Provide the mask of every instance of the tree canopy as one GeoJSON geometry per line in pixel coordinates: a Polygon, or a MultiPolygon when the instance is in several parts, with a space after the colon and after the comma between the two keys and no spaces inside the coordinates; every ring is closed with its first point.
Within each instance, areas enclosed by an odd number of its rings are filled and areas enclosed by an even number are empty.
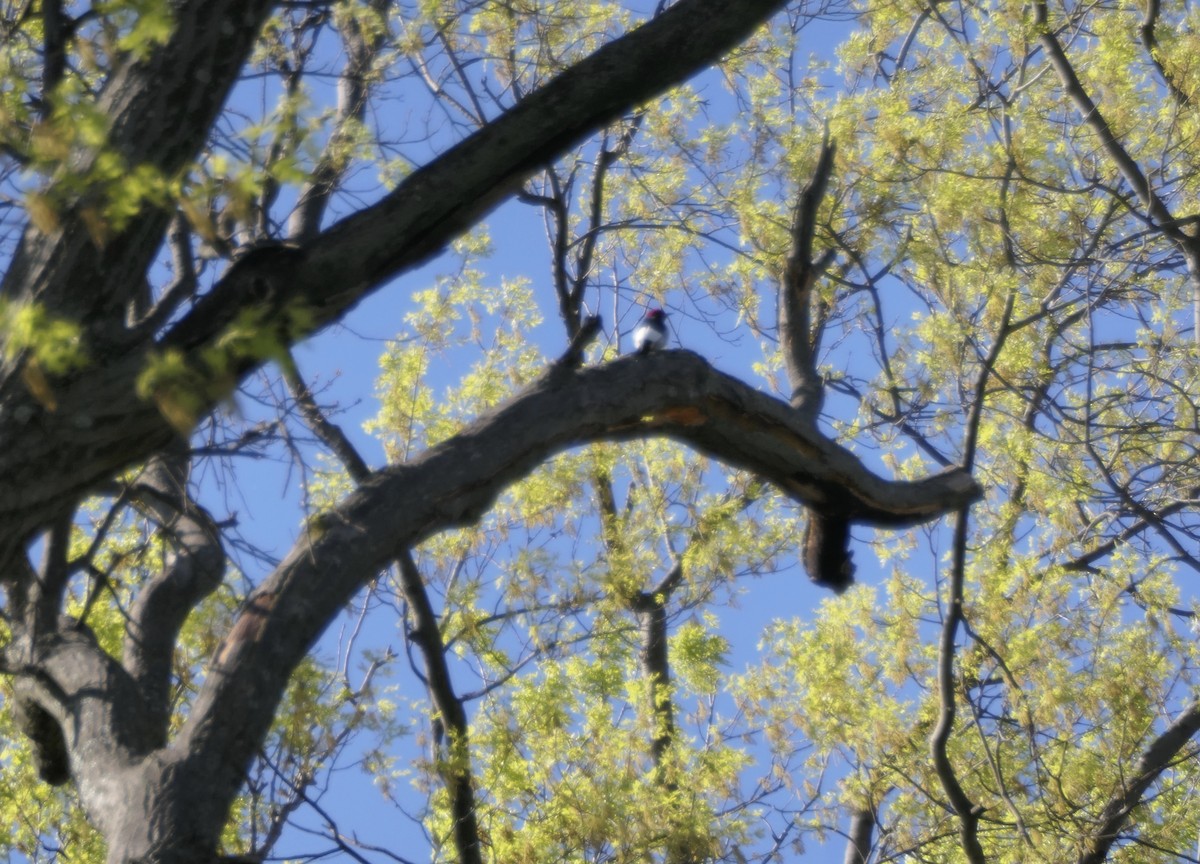
{"type": "Polygon", "coordinates": [[[1200,572],[1200,147],[1200,14],[1186,4],[713,0],[612,4],[557,0],[215,0],[4,0],[0,36],[0,535],[4,850],[21,861],[188,862],[338,855],[357,861],[767,863],[823,847],[848,863],[1197,861],[1196,573],[1200,572]],[[331,382],[363,312],[388,301],[376,380],[331,382]],[[632,355],[629,337],[644,310],[668,310],[668,349],[632,355]],[[397,825],[368,831],[335,805],[376,795],[397,825]],[[239,518],[237,501],[295,523],[293,546],[279,550],[267,522],[239,518]],[[262,463],[285,465],[294,506],[255,473],[262,463]],[[363,431],[347,428],[346,392],[371,409],[363,431]],[[740,623],[749,605],[768,608],[761,633],[740,623]],[[350,773],[378,789],[343,791],[350,773]]]}

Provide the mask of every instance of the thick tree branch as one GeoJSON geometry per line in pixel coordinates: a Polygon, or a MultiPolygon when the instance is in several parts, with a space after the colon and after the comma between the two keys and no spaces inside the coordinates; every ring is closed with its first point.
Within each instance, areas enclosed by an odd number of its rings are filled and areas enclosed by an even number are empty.
{"type": "Polygon", "coordinates": [[[1200,702],[1192,702],[1160,736],[1150,743],[1139,759],[1130,780],[1109,801],[1102,812],[1100,824],[1089,840],[1087,848],[1078,859],[1078,864],[1104,864],[1135,807],[1141,802],[1146,791],[1171,764],[1182,749],[1200,730],[1200,702]]]}
{"type": "Polygon", "coordinates": [[[809,509],[802,544],[804,548],[803,562],[810,579],[818,586],[830,588],[837,593],[842,593],[852,584],[855,570],[850,549],[850,521],[843,515],[834,511],[826,512],[816,509],[809,509]]]}
{"type": "MultiPolygon", "coordinates": [[[[149,722],[139,688],[120,665],[101,649],[91,632],[83,627],[64,626],[58,633],[43,635],[31,649],[26,666],[15,677],[15,700],[23,706],[26,715],[41,719],[41,731],[59,740],[59,758],[69,756],[70,775],[74,777],[82,800],[103,831],[113,826],[104,824],[106,812],[118,812],[118,800],[127,793],[126,781],[140,757],[157,746],[159,735],[149,722]],[[87,770],[75,770],[78,765],[86,765],[87,770]]],[[[68,767],[60,762],[54,766],[61,773],[56,777],[44,777],[50,782],[65,782],[68,767]]]]}
{"type": "Polygon", "coordinates": [[[74,510],[70,509],[61,514],[51,528],[43,559],[43,565],[37,577],[30,607],[23,611],[29,633],[34,641],[44,634],[52,633],[56,629],[70,574],[68,557],[74,510]]]}
{"type": "Polygon", "coordinates": [[[816,354],[820,336],[819,327],[814,331],[811,306],[814,285],[832,259],[832,250],[825,251],[816,262],[812,257],[817,215],[833,166],[836,146],[827,138],[823,143],[812,178],[798,196],[794,210],[790,248],[784,269],[779,278],[778,319],[779,334],[792,393],[792,404],[801,410],[819,413],[824,395],[822,382],[816,368],[816,354]]]}
{"type": "MultiPolygon", "coordinates": [[[[262,360],[242,357],[215,371],[199,359],[203,349],[243,312],[287,318],[286,310],[302,309],[304,321],[316,327],[335,320],[382,282],[426,260],[517,188],[524,178],[581,137],[689,75],[738,42],[772,12],[784,5],[784,0],[683,0],[660,16],[593,53],[496,120],[410,176],[380,202],[340,222],[301,249],[270,247],[247,254],[173,329],[158,347],[145,346],[101,359],[69,379],[54,382],[59,411],[49,412],[21,384],[18,362],[0,362],[0,442],[20,442],[20,446],[0,448],[0,520],[22,541],[47,524],[54,511],[114,472],[149,457],[177,434],[151,403],[137,397],[135,384],[156,351],[181,350],[191,362],[188,389],[200,403],[197,417],[219,400],[242,375],[262,360]],[[46,472],[46,465],[71,465],[70,472],[46,472]],[[26,434],[31,423],[39,434],[26,434]]],[[[225,94],[226,59],[248,43],[269,3],[257,0],[231,10],[193,1],[182,7],[178,20],[197,27],[196,42],[205,55],[192,65],[208,74],[203,97],[162,92],[178,79],[157,66],[115,73],[113,89],[139,89],[139,94],[113,95],[101,106],[117,112],[114,141],[134,140],[140,123],[151,148],[159,141],[168,151],[156,164],[175,164],[189,136],[162,132],[158,119],[140,116],[153,108],[149,80],[157,72],[165,82],[152,93],[171,104],[163,116],[202,139],[196,124],[206,121],[225,94]],[[239,31],[228,46],[213,34],[223,28],[239,31]],[[179,117],[181,107],[203,109],[198,117],[179,117]],[[201,6],[210,18],[204,23],[192,21],[201,6]]],[[[31,297],[72,284],[102,296],[107,289],[94,280],[97,271],[120,285],[139,284],[165,227],[165,221],[125,236],[106,249],[107,269],[83,252],[92,246],[84,231],[63,231],[53,244],[33,231],[17,254],[2,286],[5,294],[31,297]]],[[[190,43],[170,62],[177,74],[198,49],[190,43]]],[[[148,158],[144,144],[129,143],[130,160],[148,158]]],[[[290,343],[304,335],[295,328],[280,326],[281,338],[290,343]]],[[[54,308],[71,318],[71,303],[54,308]]]]}
{"type": "Polygon", "coordinates": [[[66,64],[65,33],[64,18],[60,0],[42,0],[42,20],[44,51],[43,57],[41,107],[43,116],[50,116],[52,112],[52,97],[65,72],[66,64]]]}
{"type": "MultiPolygon", "coordinates": [[[[304,267],[287,286],[286,300],[306,305],[318,326],[336,319],[382,282],[427,260],[519,188],[526,177],[584,136],[697,71],[743,39],[769,15],[784,5],[784,0],[685,0],[577,63],[493,121],[406,178],[387,197],[332,226],[303,248],[304,267]]],[[[242,280],[227,277],[173,330],[168,344],[189,347],[207,342],[247,307],[242,280]]]]}
{"type": "Polygon", "coordinates": [[[170,683],[175,644],[184,622],[198,602],[219,587],[225,571],[226,558],[213,518],[192,499],[188,491],[189,455],[181,441],[153,459],[136,482],[132,493],[139,506],[162,526],[168,547],[162,571],[139,590],[125,630],[123,665],[141,690],[149,724],[158,730],[159,744],[165,743],[170,712],[170,683]]]}
{"type": "Polygon", "coordinates": [[[357,590],[403,552],[439,531],[476,521],[503,490],[555,453],[583,443],[660,435],[676,438],[732,465],[752,470],[790,495],[805,501],[835,501],[840,509],[879,524],[906,525],[931,519],[978,497],[979,487],[963,472],[950,471],[916,482],[887,481],[873,476],[854,456],[824,438],[789,406],[714,370],[697,355],[676,351],[628,359],[574,372],[557,365],[525,392],[415,460],[378,471],[334,511],[318,519],[275,572],[256,590],[226,639],[181,735],[191,751],[223,771],[232,796],[253,746],[265,731],[291,671],[330,621],[357,590]]]}
{"type": "MultiPolygon", "coordinates": [[[[248,254],[172,331],[161,349],[185,349],[193,356],[245,310],[266,308],[277,314],[298,304],[314,326],[333,321],[382,281],[426,260],[516,188],[526,175],[590,131],[687,76],[742,39],[784,0],[685,0],[655,19],[600,49],[499,118],[406,179],[391,195],[324,232],[303,250],[275,247],[248,254]]],[[[0,450],[0,519],[24,536],[45,525],[51,510],[116,470],[143,459],[166,444],[175,432],[153,407],[135,396],[135,382],[150,360],[148,347],[82,371],[72,380],[57,382],[60,411],[48,412],[23,388],[16,366],[9,364],[0,380],[0,441],[23,441],[23,447],[0,450]],[[46,476],[46,464],[71,464],[69,476],[46,476]],[[38,436],[22,435],[31,421],[42,427],[38,436]]],[[[102,296],[106,289],[95,282],[98,263],[83,253],[92,246],[84,231],[63,231],[54,244],[31,233],[5,277],[4,293],[33,296],[71,284],[102,296]]],[[[243,42],[227,46],[212,35],[214,30],[256,29],[266,4],[261,1],[229,11],[191,2],[180,13],[181,25],[202,5],[212,19],[197,28],[196,41],[207,54],[229,57],[243,42]]],[[[126,141],[141,124],[151,144],[158,140],[172,152],[183,148],[183,137],[159,130],[157,121],[139,115],[153,99],[140,92],[111,97],[102,106],[117,112],[114,140],[126,141]]],[[[112,266],[104,272],[119,284],[139,284],[166,222],[111,246],[112,266]]],[[[147,89],[155,71],[168,83],[177,80],[158,67],[135,67],[118,74],[121,89],[147,89]]],[[[210,76],[203,99],[223,98],[224,65],[206,57],[194,64],[210,76]]],[[[179,105],[215,110],[214,106],[179,96],[164,116],[195,134],[197,117],[178,118],[179,105]]],[[[210,405],[222,396],[200,382],[219,374],[194,361],[197,394],[210,405]]],[[[185,69],[196,47],[190,43],[171,64],[185,69]]],[[[142,144],[128,143],[130,159],[147,157],[142,144]]],[[[54,307],[70,318],[71,303],[54,307]]],[[[243,358],[242,373],[259,362],[243,358]]],[[[284,332],[290,341],[302,334],[284,332]]]]}
{"type": "Polygon", "coordinates": [[[867,864],[873,845],[874,831],[877,824],[877,817],[875,812],[869,804],[865,803],[853,811],[848,834],[848,840],[844,857],[844,864],[867,864]]]}
{"type": "MultiPolygon", "coordinates": [[[[86,179],[97,160],[117,158],[129,166],[152,168],[171,179],[197,155],[245,60],[263,22],[274,4],[271,0],[186,0],[171,5],[176,25],[166,43],[151,52],[130,52],[105,82],[95,108],[108,122],[105,145],[74,154],[69,161],[71,173],[86,179]]],[[[118,340],[126,304],[143,280],[171,215],[149,206],[118,233],[105,226],[97,237],[95,215],[89,232],[86,211],[96,203],[85,197],[60,203],[59,229],[46,234],[29,225],[0,286],[0,295],[49,305],[60,316],[89,324],[94,341],[118,340]]],[[[103,200],[104,190],[97,187],[89,196],[103,200]]]]}

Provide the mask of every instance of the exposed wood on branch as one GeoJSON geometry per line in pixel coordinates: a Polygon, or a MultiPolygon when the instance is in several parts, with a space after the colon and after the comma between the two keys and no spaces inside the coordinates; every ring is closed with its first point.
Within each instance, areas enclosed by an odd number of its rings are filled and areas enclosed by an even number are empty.
{"type": "MultiPolygon", "coordinates": [[[[262,308],[264,285],[273,310],[298,309],[306,321],[318,327],[335,320],[387,280],[426,261],[520,186],[526,177],[577,140],[696,71],[742,39],[784,2],[780,0],[684,0],[635,30],[606,44],[471,136],[408,176],[394,191],[281,257],[240,262],[172,328],[163,343],[127,345],[111,357],[99,355],[71,381],[54,382],[61,409],[49,413],[20,383],[20,357],[0,363],[0,441],[22,444],[0,449],[0,520],[22,538],[47,524],[54,511],[119,470],[144,460],[177,434],[136,391],[136,383],[157,351],[182,350],[198,380],[194,385],[209,407],[225,393],[236,383],[227,370],[208,370],[199,358],[244,312],[262,308]],[[71,464],[68,474],[47,473],[46,465],[71,464]],[[39,436],[23,435],[29,423],[39,424],[39,436]]],[[[184,47],[171,40],[150,64],[116,72],[103,108],[114,116],[113,144],[135,164],[147,161],[170,170],[198,152],[212,117],[271,3],[238,3],[233,10],[193,1],[177,10],[184,47]],[[201,106],[182,99],[171,102],[171,112],[154,113],[164,82],[174,80],[164,67],[202,69],[208,77],[201,106]],[[188,61],[197,50],[206,56],[189,68],[188,61]],[[203,10],[207,24],[192,21],[203,10]]],[[[148,214],[110,245],[113,260],[101,267],[85,230],[65,230],[53,239],[31,232],[18,250],[0,289],[8,297],[38,296],[60,314],[112,329],[115,315],[124,322],[128,285],[140,285],[168,225],[166,214],[148,214]],[[96,314],[97,297],[114,307],[105,315],[96,314]],[[84,292],[68,303],[67,289],[84,292]]],[[[243,376],[262,361],[247,357],[235,370],[243,376]]],[[[288,343],[309,334],[284,328],[288,343]]]]}

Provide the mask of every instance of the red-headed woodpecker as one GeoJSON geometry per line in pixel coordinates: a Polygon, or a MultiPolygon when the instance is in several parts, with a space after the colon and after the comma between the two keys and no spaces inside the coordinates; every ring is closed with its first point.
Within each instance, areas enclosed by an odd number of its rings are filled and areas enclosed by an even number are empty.
{"type": "Polygon", "coordinates": [[[662,347],[667,343],[667,331],[665,323],[666,314],[660,307],[649,310],[633,331],[632,338],[635,349],[638,354],[644,354],[662,347]]]}

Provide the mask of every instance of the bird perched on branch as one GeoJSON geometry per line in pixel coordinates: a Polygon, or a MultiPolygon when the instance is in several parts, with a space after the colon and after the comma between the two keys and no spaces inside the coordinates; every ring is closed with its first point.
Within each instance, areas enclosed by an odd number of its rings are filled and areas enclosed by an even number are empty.
{"type": "Polygon", "coordinates": [[[638,354],[645,354],[665,346],[667,339],[667,331],[665,323],[666,314],[660,307],[649,310],[633,331],[632,338],[635,349],[638,354]]]}

